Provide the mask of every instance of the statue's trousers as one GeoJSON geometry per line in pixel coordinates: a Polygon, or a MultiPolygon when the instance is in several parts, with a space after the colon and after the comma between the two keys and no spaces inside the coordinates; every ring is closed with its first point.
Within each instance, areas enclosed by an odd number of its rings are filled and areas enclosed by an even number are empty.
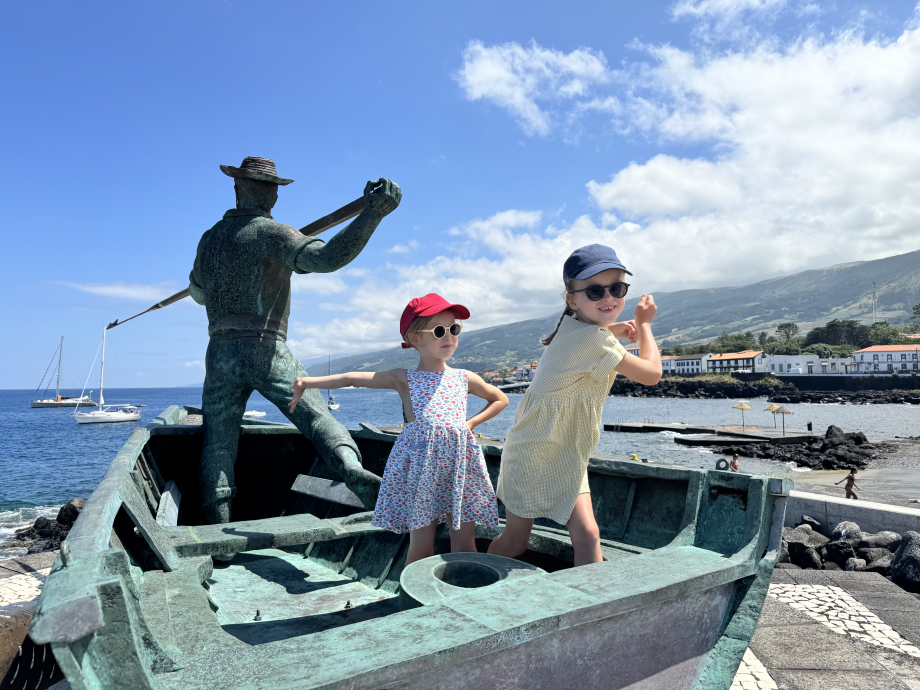
{"type": "Polygon", "coordinates": [[[308,375],[306,370],[292,354],[285,343],[271,332],[258,336],[238,337],[212,336],[207,349],[206,372],[202,401],[204,431],[203,448],[199,469],[199,482],[203,508],[211,523],[230,521],[230,507],[235,491],[234,471],[242,416],[251,393],[256,390],[280,409],[291,422],[313,443],[317,450],[331,465],[335,466],[334,453],[338,446],[348,446],[361,459],[357,446],[345,427],[331,416],[323,399],[316,389],[306,390],[292,414],[287,408],[292,398],[294,379],[308,375]]]}

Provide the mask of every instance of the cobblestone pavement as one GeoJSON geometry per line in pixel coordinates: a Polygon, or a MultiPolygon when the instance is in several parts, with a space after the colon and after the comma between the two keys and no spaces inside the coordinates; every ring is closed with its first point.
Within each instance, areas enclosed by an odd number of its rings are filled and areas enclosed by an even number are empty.
{"type": "Polygon", "coordinates": [[[17,574],[0,579],[0,608],[14,604],[32,601],[38,596],[45,579],[50,571],[50,567],[27,573],[17,574]]]}
{"type": "Polygon", "coordinates": [[[920,600],[875,573],[807,570],[776,570],[755,634],[732,686],[735,690],[920,690],[920,600]]]}
{"type": "Polygon", "coordinates": [[[747,649],[731,686],[730,690],[777,690],[778,686],[769,674],[767,670],[750,649],[747,649]]]}
{"type": "Polygon", "coordinates": [[[837,633],[851,636],[858,639],[915,657],[920,657],[920,650],[883,621],[840,587],[823,585],[771,584],[768,596],[775,598],[795,609],[802,611],[815,620],[822,623],[837,633]]]}

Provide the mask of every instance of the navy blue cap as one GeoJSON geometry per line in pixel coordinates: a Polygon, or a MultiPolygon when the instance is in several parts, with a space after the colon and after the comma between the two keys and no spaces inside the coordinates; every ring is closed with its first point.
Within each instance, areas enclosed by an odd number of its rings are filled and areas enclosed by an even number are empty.
{"type": "Polygon", "coordinates": [[[613,269],[624,270],[628,275],[632,275],[620,261],[612,248],[597,243],[576,249],[565,262],[563,270],[563,280],[584,280],[606,270],[613,269]]]}

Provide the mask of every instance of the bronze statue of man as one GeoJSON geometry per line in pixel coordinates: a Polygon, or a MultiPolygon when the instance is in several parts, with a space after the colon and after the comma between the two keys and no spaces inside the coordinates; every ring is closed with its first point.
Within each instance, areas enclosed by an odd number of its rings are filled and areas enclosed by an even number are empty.
{"type": "Polygon", "coordinates": [[[345,427],[331,416],[320,394],[314,389],[303,396],[292,414],[288,410],[294,380],[307,373],[285,344],[290,310],[290,281],[292,273],[328,273],[346,266],[361,252],[381,220],[400,204],[401,189],[386,178],[367,183],[364,191],[365,207],[359,216],[327,243],[274,220],[270,213],[277,200],[279,185],[288,185],[294,180],[278,177],[273,160],[247,156],[239,168],[221,165],[222,172],[235,179],[236,208],[226,211],[222,220],[205,233],[199,243],[188,290],[195,301],[207,307],[209,340],[206,358],[206,375],[202,399],[204,442],[199,468],[199,479],[203,510],[211,523],[230,522],[232,500],[235,495],[234,472],[242,414],[253,389],[277,406],[299,429],[369,510],[374,508],[381,479],[363,468],[358,449],[345,427]]]}

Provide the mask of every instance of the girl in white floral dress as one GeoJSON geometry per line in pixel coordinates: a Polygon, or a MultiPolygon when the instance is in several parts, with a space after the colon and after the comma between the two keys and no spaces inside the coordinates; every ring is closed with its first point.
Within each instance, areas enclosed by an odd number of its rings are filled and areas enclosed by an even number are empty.
{"type": "Polygon", "coordinates": [[[474,373],[447,367],[445,362],[454,352],[462,325],[455,320],[469,318],[469,311],[461,305],[451,304],[434,293],[412,300],[404,311],[400,325],[404,348],[415,347],[421,359],[417,370],[395,369],[378,373],[358,372],[322,377],[296,379],[293,406],[306,388],[334,389],[349,386],[394,389],[400,394],[407,423],[390,453],[371,524],[398,533],[410,533],[410,543],[406,564],[433,555],[435,531],[439,523],[449,522],[452,552],[475,551],[475,522],[494,527],[498,522],[496,499],[481,450],[471,429],[498,414],[508,405],[507,396],[474,373]],[[487,400],[486,408],[466,421],[467,392],[487,400]]]}

